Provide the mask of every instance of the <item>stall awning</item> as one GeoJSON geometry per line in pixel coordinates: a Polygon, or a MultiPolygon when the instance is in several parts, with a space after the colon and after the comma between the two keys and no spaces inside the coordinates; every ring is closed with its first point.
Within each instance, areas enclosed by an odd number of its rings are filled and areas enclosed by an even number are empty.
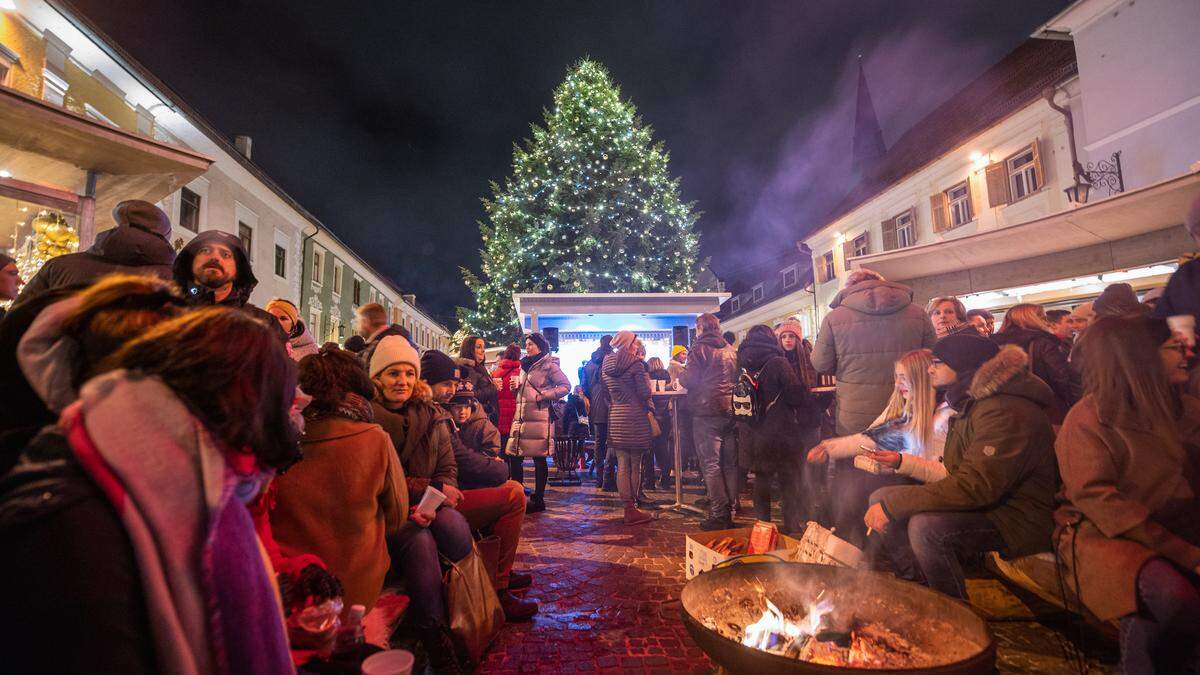
{"type": "Polygon", "coordinates": [[[158,201],[207,171],[213,160],[191,150],[165,144],[64,109],[17,91],[0,86],[0,166],[21,181],[54,187],[77,193],[82,191],[87,171],[96,171],[97,224],[101,229],[112,205],[121,200],[134,198],[158,201]]]}
{"type": "Polygon", "coordinates": [[[1077,208],[1024,223],[965,237],[855,258],[851,260],[853,268],[865,267],[880,273],[886,278],[899,281],[973,269],[1120,240],[1180,225],[1192,204],[1200,197],[1200,174],[1189,174],[1077,208]]]}

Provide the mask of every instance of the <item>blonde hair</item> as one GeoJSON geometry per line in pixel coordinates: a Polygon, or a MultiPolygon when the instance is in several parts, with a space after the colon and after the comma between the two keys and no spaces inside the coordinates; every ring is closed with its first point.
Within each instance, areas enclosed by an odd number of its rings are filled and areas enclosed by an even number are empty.
{"type": "Polygon", "coordinates": [[[1052,330],[1044,309],[1039,305],[1028,303],[1022,303],[1014,306],[1006,312],[1000,332],[1005,332],[1012,326],[1032,330],[1040,330],[1051,333],[1052,330]]]}
{"type": "Polygon", "coordinates": [[[932,442],[934,417],[937,407],[936,393],[929,379],[928,369],[932,364],[932,352],[927,349],[920,349],[903,354],[896,362],[904,372],[909,382],[910,390],[909,399],[905,399],[898,387],[895,387],[883,412],[871,425],[876,426],[904,416],[908,416],[907,431],[917,442],[919,452],[923,454],[932,442]]]}
{"type": "Polygon", "coordinates": [[[955,313],[960,322],[967,322],[967,311],[963,302],[955,296],[941,296],[932,298],[926,305],[926,314],[931,316],[941,303],[949,302],[953,304],[955,313]]]}
{"type": "Polygon", "coordinates": [[[648,369],[652,371],[663,370],[664,366],[661,358],[657,357],[652,357],[648,360],[647,365],[648,369]]]}

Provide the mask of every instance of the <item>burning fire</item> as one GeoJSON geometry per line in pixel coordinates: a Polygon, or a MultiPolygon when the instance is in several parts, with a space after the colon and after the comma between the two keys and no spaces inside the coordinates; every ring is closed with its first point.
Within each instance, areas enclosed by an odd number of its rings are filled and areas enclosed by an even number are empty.
{"type": "Polygon", "coordinates": [[[817,635],[823,618],[833,610],[832,603],[827,600],[822,601],[818,595],[818,600],[811,604],[806,615],[798,622],[789,621],[782,612],[767,598],[763,597],[766,607],[761,618],[756,622],[745,626],[742,645],[765,651],[787,653],[792,645],[803,644],[804,638],[817,635]]]}

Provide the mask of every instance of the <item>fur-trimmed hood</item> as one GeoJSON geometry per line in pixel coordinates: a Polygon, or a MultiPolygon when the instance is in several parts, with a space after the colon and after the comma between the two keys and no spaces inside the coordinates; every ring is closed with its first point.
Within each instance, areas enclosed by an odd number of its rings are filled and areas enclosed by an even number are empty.
{"type": "Polygon", "coordinates": [[[999,394],[1018,396],[1026,398],[1043,407],[1048,407],[1054,403],[1054,394],[1047,384],[1030,372],[1030,363],[1026,352],[1017,345],[1003,345],[997,355],[982,364],[975,372],[968,392],[973,399],[980,400],[999,394]]]}

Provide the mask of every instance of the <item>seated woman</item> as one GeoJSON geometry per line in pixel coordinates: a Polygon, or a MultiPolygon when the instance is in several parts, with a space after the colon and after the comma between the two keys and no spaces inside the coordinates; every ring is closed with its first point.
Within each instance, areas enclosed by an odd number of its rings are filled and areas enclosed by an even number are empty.
{"type": "Polygon", "coordinates": [[[933,482],[946,476],[946,470],[941,461],[953,409],[943,403],[939,405],[928,371],[933,359],[930,351],[922,348],[903,355],[895,364],[895,387],[886,408],[864,433],[824,440],[808,453],[808,462],[822,463],[830,459],[843,462],[832,492],[837,503],[833,504],[834,524],[839,535],[858,544],[866,534],[861,518],[867,507],[869,495],[878,487],[915,482],[933,482]],[[851,460],[862,454],[884,468],[881,474],[872,474],[852,468],[851,460]]]}
{"type": "Polygon", "coordinates": [[[1200,456],[1200,400],[1180,392],[1189,379],[1187,365],[1193,351],[1161,321],[1132,318],[1102,318],[1090,326],[1078,346],[1084,380],[1084,397],[1069,412],[1055,444],[1066,503],[1055,514],[1055,542],[1069,586],[1086,607],[1101,620],[1121,619],[1122,664],[1126,673],[1181,673],[1200,662],[1200,484],[1194,471],[1200,456]]]}
{"type": "Polygon", "coordinates": [[[22,583],[9,585],[5,600],[21,610],[0,613],[0,644],[7,668],[19,672],[180,672],[293,673],[276,587],[245,504],[255,497],[272,474],[298,459],[297,437],[288,416],[295,392],[295,370],[282,345],[266,324],[234,309],[211,306],[158,324],[118,349],[101,363],[56,425],[34,438],[17,467],[3,479],[0,525],[5,547],[0,572],[22,583]],[[62,635],[71,635],[69,648],[63,648],[62,635]]]}
{"type": "Polygon", "coordinates": [[[272,483],[274,503],[269,515],[274,536],[283,549],[317,554],[343,583],[345,606],[360,604],[371,610],[381,591],[390,563],[385,537],[395,535],[408,517],[408,493],[400,463],[387,433],[374,422],[370,399],[374,395],[372,383],[358,359],[348,352],[324,349],[301,360],[299,382],[302,390],[313,399],[304,409],[305,429],[300,443],[304,459],[272,483]]]}
{"type": "Polygon", "coordinates": [[[1001,329],[993,338],[998,345],[1013,344],[1019,346],[1029,355],[1033,374],[1040,378],[1051,388],[1055,395],[1055,403],[1051,416],[1052,424],[1061,424],[1063,418],[1075,401],[1072,392],[1072,375],[1068,360],[1068,351],[1052,332],[1044,310],[1041,306],[1022,302],[1010,308],[1005,315],[1001,329]]]}

